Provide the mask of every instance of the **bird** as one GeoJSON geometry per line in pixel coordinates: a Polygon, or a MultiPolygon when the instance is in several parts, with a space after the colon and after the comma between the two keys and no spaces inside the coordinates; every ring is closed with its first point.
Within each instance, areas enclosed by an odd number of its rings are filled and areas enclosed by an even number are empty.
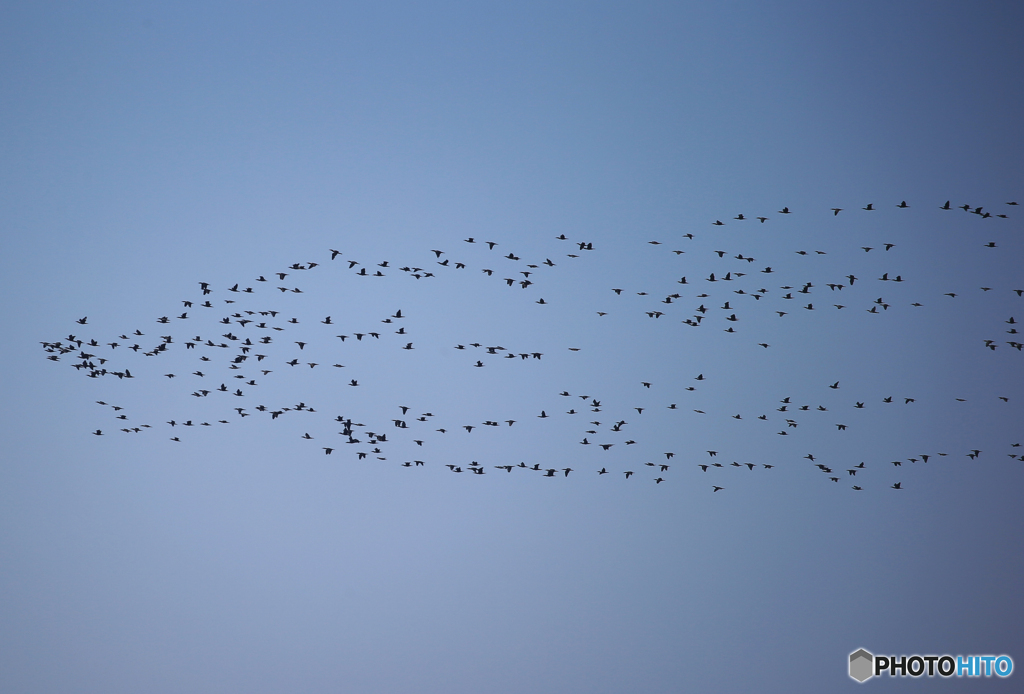
{"type": "MultiPolygon", "coordinates": [[[[273,382],[273,379],[282,379],[281,371],[275,373],[270,369],[261,370],[264,377],[271,376],[265,379],[261,379],[259,387],[251,374],[245,371],[246,366],[258,362],[267,361],[268,365],[277,359],[279,354],[282,362],[290,365],[298,365],[298,359],[285,360],[290,357],[284,350],[288,342],[293,342],[301,351],[305,346],[311,346],[311,356],[319,346],[317,336],[318,324],[333,326],[335,323],[343,323],[352,319],[347,311],[343,320],[339,309],[318,321],[308,321],[311,325],[306,326],[307,320],[302,314],[296,314],[303,318],[303,324],[300,325],[298,318],[286,319],[278,316],[278,311],[268,311],[269,305],[260,306],[257,302],[261,299],[260,290],[273,293],[273,286],[254,284],[255,289],[236,283],[230,286],[225,282],[221,284],[219,282],[201,282],[198,285],[204,297],[211,294],[210,300],[202,302],[188,298],[182,301],[183,307],[190,310],[194,306],[196,307],[214,308],[216,299],[213,295],[221,287],[234,294],[246,293],[247,297],[233,297],[232,299],[225,299],[225,303],[232,306],[230,310],[235,313],[224,318],[211,318],[210,322],[220,321],[223,324],[230,324],[230,327],[239,332],[236,334],[229,333],[214,341],[212,334],[204,341],[200,336],[183,343],[181,337],[174,336],[179,339],[172,340],[171,336],[163,336],[163,343],[154,338],[155,345],[141,346],[141,343],[130,347],[129,344],[134,338],[128,336],[135,335],[142,336],[142,331],[135,330],[134,333],[124,330],[116,341],[105,341],[103,334],[95,334],[96,340],[83,336],[81,339],[71,336],[66,342],[55,347],[56,342],[43,342],[44,349],[47,351],[48,360],[59,361],[62,365],[69,361],[76,361],[75,368],[87,374],[92,378],[100,378],[107,375],[114,375],[119,378],[135,378],[115,357],[144,359],[144,358],[161,358],[165,353],[171,354],[176,348],[182,351],[178,353],[179,358],[188,359],[193,357],[203,362],[201,368],[197,369],[195,364],[188,363],[194,370],[190,373],[200,378],[210,377],[214,383],[219,373],[222,380],[227,380],[219,369],[224,368],[234,370],[233,376],[246,382],[248,392],[243,394],[251,398],[264,388],[264,382],[273,382]],[[285,344],[279,346],[275,341],[270,340],[270,336],[277,336],[272,331],[290,330],[289,335],[293,335],[293,339],[283,341],[285,344]],[[112,352],[104,352],[105,357],[87,353],[90,348],[104,344],[111,348],[112,352]],[[223,359],[218,358],[218,348],[229,349],[223,359]],[[255,345],[260,345],[261,354],[253,354],[255,345]],[[128,349],[116,352],[117,347],[126,346],[128,349]],[[66,354],[69,355],[61,362],[60,357],[66,354]],[[81,350],[81,357],[74,357],[81,350]],[[340,317],[335,321],[333,315],[340,317]],[[282,350],[274,353],[275,349],[282,350]],[[234,353],[229,348],[234,348],[234,353]]],[[[724,272],[719,268],[708,277],[709,285],[708,293],[697,294],[697,300],[705,299],[705,304],[701,304],[699,309],[695,309],[694,315],[681,322],[692,327],[706,326],[714,321],[724,321],[738,325],[738,322],[743,322],[748,325],[747,316],[755,319],[748,322],[751,327],[747,329],[752,331],[761,330],[754,314],[758,309],[748,307],[743,301],[746,301],[746,297],[754,296],[755,304],[753,306],[767,307],[768,312],[775,310],[777,306],[772,304],[776,296],[765,288],[754,292],[754,285],[750,285],[750,277],[743,281],[744,273],[730,271],[728,267],[724,272]],[[713,289],[726,286],[720,283],[730,281],[735,283],[729,287],[733,289],[734,296],[721,307],[726,312],[719,316],[712,305],[708,307],[705,305],[711,301],[716,301],[721,305],[724,303],[718,297],[710,298],[709,293],[713,292],[713,289]],[[736,301],[740,305],[732,308],[731,301],[736,301]],[[744,313],[744,319],[740,320],[740,313],[744,313]]],[[[361,459],[375,454],[379,460],[385,460],[380,449],[386,446],[386,437],[366,432],[368,435],[356,433],[358,427],[363,425],[354,423],[353,419],[340,418],[337,420],[343,424],[344,432],[338,432],[347,439],[347,443],[359,443],[359,439],[370,442],[370,447],[360,456],[361,459]],[[379,443],[379,447],[371,451],[370,449],[379,443]]],[[[302,403],[299,406],[277,407],[256,405],[246,412],[243,408],[235,408],[242,419],[249,416],[255,417],[268,414],[272,420],[283,419],[286,413],[289,417],[306,415],[316,411],[302,403]]],[[[512,280],[511,284],[519,283],[522,288],[527,288],[535,283],[539,285],[545,280],[553,276],[546,273],[563,271],[563,267],[556,266],[548,257],[542,264],[525,263],[528,266],[528,271],[522,271],[522,276],[527,279],[512,280]]],[[[589,437],[594,436],[595,442],[602,450],[606,451],[620,443],[627,447],[625,450],[632,450],[628,446],[638,444],[632,439],[624,441],[609,436],[607,443],[596,443],[603,437],[599,433],[603,425],[595,421],[589,424],[593,427],[586,430],[586,436],[583,437],[581,443],[589,446],[589,437]]],[[[885,321],[891,316],[895,316],[895,320],[899,320],[900,300],[886,302],[881,297],[876,302],[869,304],[867,311],[877,314],[873,321],[885,321]]],[[[659,301],[669,308],[662,308],[662,311],[645,311],[650,318],[670,317],[678,306],[685,303],[689,298],[683,298],[680,294],[665,294],[663,299],[659,297],[659,301]]],[[[157,318],[157,321],[162,324],[177,324],[177,320],[190,320],[189,325],[199,323],[200,325],[196,332],[203,332],[202,321],[206,319],[203,314],[207,312],[190,312],[178,314],[177,312],[167,312],[168,315],[157,318]]],[[[909,275],[905,282],[901,275],[893,271],[906,271],[905,268],[888,268],[889,272],[881,274],[881,280],[902,283],[901,288],[928,291],[927,286],[922,287],[913,276],[909,275]]],[[[828,331],[836,328],[840,325],[831,321],[844,320],[851,314],[845,311],[842,314],[818,311],[815,318],[818,322],[814,324],[820,329],[828,331]]],[[[222,383],[219,388],[212,386],[210,390],[192,390],[193,397],[211,397],[203,403],[212,403],[219,397],[219,393],[229,393],[241,397],[243,395],[241,388],[236,389],[226,387],[226,383],[222,383]]],[[[845,285],[834,281],[826,284],[832,292],[844,289],[848,297],[852,292],[855,295],[847,302],[850,307],[856,306],[857,301],[856,287],[864,286],[864,283],[855,285],[858,276],[851,274],[845,277],[849,280],[845,285]]],[[[318,266],[318,262],[286,263],[284,266],[287,272],[267,273],[278,276],[282,283],[288,276],[300,275],[318,266]]],[[[630,311],[618,312],[597,311],[599,317],[605,318],[607,322],[602,321],[602,327],[614,325],[614,330],[622,330],[624,335],[628,328],[626,323],[613,323],[612,321],[626,320],[630,311]]],[[[484,348],[489,355],[513,360],[518,353],[522,361],[528,360],[531,355],[538,360],[540,358],[540,353],[532,353],[528,351],[520,351],[519,353],[506,350],[503,347],[484,348]]],[[[778,298],[792,299],[795,293],[811,293],[812,284],[796,281],[807,277],[786,277],[794,286],[783,287],[784,292],[791,292],[784,295],[781,292],[778,298]]],[[[716,378],[708,378],[702,373],[695,380],[708,381],[700,386],[701,391],[708,391],[709,396],[720,397],[722,395],[718,373],[714,372],[713,374],[716,378]]],[[[816,408],[812,405],[798,405],[787,400],[778,410],[783,412],[793,412],[794,417],[797,417],[795,412],[809,412],[816,409],[817,411],[829,411],[824,405],[817,405],[816,408]]],[[[987,276],[982,283],[989,286],[982,287],[983,295],[986,298],[981,300],[990,300],[991,297],[998,297],[1000,292],[1007,285],[997,283],[995,276],[990,279],[987,276]]],[[[283,287],[278,295],[274,295],[275,301],[301,300],[303,297],[295,295],[304,293],[298,287],[283,287]]],[[[651,299],[647,291],[631,291],[631,295],[624,295],[624,288],[612,288],[616,294],[624,302],[651,299]],[[634,294],[639,298],[631,299],[630,296],[634,294]]],[[[773,339],[773,343],[776,347],[772,354],[786,354],[786,348],[797,346],[786,333],[781,333],[782,337],[773,339]]],[[[394,420],[396,428],[407,430],[412,435],[424,435],[423,433],[414,433],[417,423],[429,421],[425,415],[410,421],[394,420]]],[[[552,422],[544,424],[547,434],[551,436],[567,433],[567,430],[561,429],[560,422],[564,421],[560,414],[552,416],[552,422]]],[[[175,362],[173,367],[168,366],[162,369],[149,370],[150,373],[159,379],[161,371],[170,369],[171,372],[163,374],[167,379],[170,388],[178,384],[175,380],[179,362],[175,362]]],[[[466,265],[456,262],[454,258],[449,259],[444,252],[435,248],[432,252],[440,265],[457,269],[466,265]]],[[[775,267],[768,265],[761,271],[761,274],[777,274],[779,276],[794,272],[793,268],[789,268],[780,258],[775,267]]],[[[201,418],[170,420],[168,424],[174,427],[210,426],[209,422],[201,421],[201,418]]],[[[796,419],[788,419],[783,431],[778,433],[787,435],[788,428],[794,428],[795,431],[790,433],[794,436],[795,443],[798,431],[803,432],[812,426],[809,420],[806,422],[802,420],[800,422],[803,425],[798,429],[796,419]]],[[[852,405],[845,405],[854,409],[871,409],[866,407],[866,402],[878,402],[878,394],[865,391],[858,395],[865,398],[865,401],[855,401],[852,405]]],[[[571,311],[573,304],[567,304],[565,301],[555,302],[555,295],[551,293],[553,306],[544,310],[559,312],[559,320],[569,311],[571,311]]],[[[499,420],[498,413],[493,414],[494,419],[489,419],[479,426],[482,430],[478,435],[487,438],[487,426],[498,426],[499,421],[505,421],[511,427],[516,419],[499,420]]],[[[970,212],[980,218],[990,218],[999,216],[986,211],[980,206],[965,205],[959,208],[970,212]]],[[[657,412],[660,408],[657,402],[650,402],[641,407],[634,408],[640,414],[651,407],[653,410],[645,420],[653,417],[652,425],[658,422],[657,412]]],[[[403,267],[402,272],[412,274],[416,279],[426,279],[433,276],[420,267],[403,267]]],[[[484,466],[474,462],[469,466],[454,464],[448,467],[453,471],[456,469],[461,473],[464,469],[474,470],[474,474],[483,474],[484,466]]],[[[366,335],[381,341],[383,347],[389,347],[387,335],[382,338],[379,333],[362,332],[362,333],[352,333],[360,343],[366,335]]],[[[606,411],[619,412],[624,406],[628,407],[628,403],[618,402],[610,395],[606,399],[608,403],[604,408],[606,411]]],[[[739,413],[731,416],[737,423],[735,426],[750,426],[755,417],[754,415],[742,416],[739,413]]],[[[745,248],[743,253],[736,253],[737,249],[727,252],[732,260],[753,262],[745,248]]],[[[807,251],[799,251],[803,258],[800,263],[812,262],[811,259],[826,253],[824,251],[814,251],[813,253],[807,251]]],[[[988,242],[987,248],[995,249],[995,252],[1003,252],[1006,244],[997,237],[995,241],[988,242]]],[[[899,259],[903,252],[911,252],[910,242],[900,240],[901,254],[882,257],[899,259]],[[906,249],[901,248],[906,244],[906,249]]],[[[478,243],[474,236],[463,239],[465,242],[477,245],[474,249],[466,249],[467,251],[482,252],[484,243],[478,243]]],[[[766,349],[769,347],[769,342],[754,342],[767,336],[766,332],[756,336],[750,341],[750,346],[756,345],[766,349]]],[[[484,389],[492,387],[491,383],[477,383],[467,379],[467,386],[479,388],[481,393],[488,392],[484,389]]],[[[994,402],[1009,403],[1010,393],[996,397],[990,391],[987,396],[994,402]]],[[[430,447],[432,440],[427,435],[423,439],[409,439],[419,447],[430,447]]],[[[717,416],[712,408],[707,411],[712,413],[707,415],[703,409],[693,409],[694,412],[705,415],[705,420],[712,423],[717,416]]],[[[491,366],[486,376],[499,376],[502,367],[487,361],[488,366],[491,366]]],[[[929,462],[930,455],[920,454],[916,458],[904,458],[902,462],[929,462]]],[[[402,311],[388,315],[386,313],[383,322],[387,323],[404,318],[402,311]]],[[[595,399],[591,405],[589,396],[584,396],[585,406],[600,412],[600,401],[595,399]]],[[[546,476],[556,476],[558,468],[542,469],[538,463],[535,469],[546,476]]],[[[685,286],[689,285],[685,276],[678,280],[674,279],[679,276],[665,277],[663,273],[660,279],[666,283],[670,279],[685,286]]],[[[579,251],[594,251],[593,243],[574,241],[579,246],[579,251]]],[[[423,342],[415,359],[420,360],[433,356],[429,350],[422,348],[423,342]]],[[[644,269],[649,272],[645,275],[645,281],[652,281],[659,277],[656,275],[654,266],[644,269]]],[[[994,350],[1002,344],[994,339],[984,339],[984,346],[994,350]]],[[[649,333],[638,330],[636,335],[630,335],[639,341],[646,340],[653,336],[649,333]]],[[[481,367],[486,364],[478,359],[475,364],[470,360],[457,365],[457,368],[472,366],[481,367]]],[[[376,379],[368,381],[365,389],[368,394],[373,392],[379,386],[376,379]]],[[[726,463],[727,466],[746,467],[752,472],[757,465],[753,463],[726,463]]],[[[719,258],[725,264],[732,262],[724,260],[727,250],[713,250],[717,257],[714,262],[717,262],[719,258]]],[[[140,433],[146,430],[143,427],[148,425],[120,429],[126,433],[140,433]]],[[[708,464],[699,464],[702,472],[708,472],[711,466],[722,467],[723,463],[713,462],[708,464]]],[[[89,330],[97,329],[87,322],[87,315],[76,320],[76,324],[88,327],[89,330]]],[[[847,469],[848,476],[856,476],[857,471],[863,469],[864,463],[847,469]]],[[[1012,318],[1006,322],[1009,334],[1016,333],[1015,320],[1012,318]]],[[[699,352],[687,350],[686,354],[690,357],[691,363],[697,363],[699,352]]],[[[348,259],[348,270],[355,272],[361,263],[348,259]]],[[[1015,349],[1024,351],[1024,343],[1013,341],[1006,343],[1015,349]]],[[[981,452],[979,449],[970,449],[970,453],[967,454],[972,460],[977,460],[981,452]]],[[[346,342],[348,335],[337,335],[342,341],[343,350],[354,346],[346,342]]],[[[365,276],[369,272],[372,272],[372,264],[368,263],[358,271],[365,276]]],[[[412,350],[414,342],[399,343],[394,347],[412,350]]],[[[622,422],[609,426],[614,433],[624,431],[622,422]]],[[[641,381],[639,382],[645,388],[651,390],[654,397],[657,394],[653,393],[653,381],[641,381]]],[[[330,260],[336,260],[342,253],[337,249],[330,249],[330,260]]],[[[300,438],[310,439],[321,434],[312,434],[312,425],[306,425],[310,430],[300,438]]],[[[126,421],[130,414],[123,414],[115,408],[115,418],[126,421]]],[[[420,466],[422,461],[407,461],[401,464],[403,467],[420,466]]],[[[667,404],[662,400],[662,405],[668,409],[683,409],[675,403],[667,404]]],[[[895,249],[896,243],[880,244],[887,252],[895,249]]],[[[744,222],[748,218],[741,213],[729,219],[744,222]]],[[[964,407],[977,407],[981,398],[972,398],[970,404],[964,407]]],[[[659,291],[655,283],[647,288],[652,296],[659,291]]],[[[352,364],[350,368],[368,368],[370,363],[352,364]]],[[[504,469],[510,473],[512,467],[516,466],[494,465],[495,469],[504,469]]],[[[508,259],[519,261],[520,258],[513,253],[504,255],[508,259]]],[[[870,420],[858,420],[856,423],[859,432],[862,425],[870,422],[870,420]]],[[[739,398],[748,397],[742,390],[731,394],[739,398]]],[[[335,447],[323,446],[326,455],[331,455],[335,447]]],[[[264,275],[259,275],[255,282],[267,283],[267,278],[264,275]]],[[[786,207],[779,210],[779,214],[791,214],[791,208],[786,207]]],[[[852,387],[865,387],[868,382],[858,383],[851,387],[849,384],[845,387],[847,390],[852,387]]],[[[845,210],[837,207],[830,208],[834,216],[845,210]]],[[[917,402],[915,398],[904,397],[905,405],[917,402]]],[[[939,207],[945,211],[952,209],[950,201],[939,207]]],[[[609,474],[605,466],[597,470],[598,475],[609,474]]],[[[456,348],[465,351],[471,343],[459,344],[456,348]]],[[[768,421],[768,415],[762,414],[756,416],[759,421],[768,421]]],[[[391,267],[387,261],[377,264],[381,269],[391,267]]],[[[1010,290],[1016,293],[1018,297],[1024,296],[1024,289],[1010,290]]],[[[582,363],[578,362],[579,358],[586,358],[588,355],[580,354],[573,359],[582,367],[582,363]]],[[[959,292],[948,292],[946,295],[951,298],[959,297],[959,292]]],[[[803,309],[814,311],[813,303],[803,305],[803,309]]],[[[416,325],[409,326],[409,337],[413,337],[416,325]]],[[[892,396],[886,396],[882,402],[891,403],[895,400],[892,396]]],[[[656,247],[663,244],[660,241],[649,241],[648,244],[656,247]]],[[[843,431],[847,429],[845,424],[836,424],[837,430],[843,431]]],[[[428,361],[421,363],[428,368],[434,367],[434,362],[428,361]]],[[[668,465],[657,466],[663,474],[667,472],[668,465]]],[[[148,373],[145,370],[137,369],[135,376],[144,377],[139,375],[148,373]]],[[[715,220],[715,226],[727,225],[724,220],[715,220]]],[[[641,439],[642,443],[650,446],[655,445],[653,441],[641,439]]],[[[715,451],[708,451],[712,461],[717,460],[715,451]]],[[[497,244],[495,242],[487,242],[489,250],[493,250],[497,244]]],[[[403,327],[395,332],[405,336],[407,328],[403,327]]],[[[493,275],[493,271],[484,268],[483,272],[488,277],[493,275]]],[[[972,301],[967,297],[974,296],[966,292],[961,301],[972,301]]],[[[840,384],[838,381],[829,386],[831,389],[837,390],[840,384]]],[[[550,403],[541,400],[535,403],[543,406],[550,406],[550,403]]],[[[474,425],[465,425],[468,434],[476,427],[474,425]]],[[[860,209],[874,211],[872,203],[860,209]]],[[[715,243],[721,247],[727,247],[724,239],[715,243]]],[[[357,386],[360,383],[354,379],[348,382],[348,385],[357,386]]],[[[549,418],[544,409],[537,418],[549,418]]],[[[896,207],[907,208],[909,206],[905,200],[896,207]]],[[[566,477],[571,467],[563,467],[561,469],[566,477]]],[[[103,435],[104,433],[101,429],[92,431],[94,435],[103,435]]],[[[473,291],[470,285],[462,285],[464,291],[473,291]]],[[[774,365],[770,363],[761,365],[766,369],[774,368],[774,365]]],[[[786,311],[775,311],[780,318],[786,315],[786,311]]],[[[657,485],[666,479],[662,477],[654,478],[657,485]]],[[[860,246],[865,252],[872,250],[872,246],[860,246]]],[[[697,390],[693,386],[685,386],[686,392],[697,390]]],[[[707,406],[707,401],[693,404],[699,407],[707,406]]],[[[391,438],[402,438],[406,432],[398,433],[391,438]]],[[[792,320],[798,321],[812,318],[806,316],[803,319],[795,316],[792,320]]],[[[518,374],[510,378],[533,378],[533,376],[519,376],[518,374]]],[[[683,237],[693,240],[694,234],[684,234],[683,237]]],[[[565,233],[558,236],[557,239],[568,240],[565,233]]],[[[921,301],[914,302],[911,306],[922,307],[921,301]]],[[[314,362],[306,362],[311,369],[318,364],[314,362]]],[[[721,486],[712,486],[715,492],[725,488],[721,486]]],[[[850,248],[856,249],[855,240],[850,241],[850,248]]],[[[579,352],[580,348],[577,347],[569,347],[570,351],[579,352]]],[[[757,217],[758,220],[765,224],[767,217],[757,217]]],[[[893,485],[895,489],[902,489],[901,482],[893,485]]],[[[772,469],[774,465],[762,464],[765,469],[772,469]]],[[[846,307],[840,304],[833,304],[838,310],[846,307]]],[[[438,433],[445,433],[445,428],[434,429],[438,433]]],[[[845,403],[832,405],[834,411],[837,407],[842,407],[845,403]]],[[[402,414],[404,417],[409,409],[403,406],[402,414]]],[[[214,420],[212,417],[210,422],[217,421],[226,424],[228,420],[214,420]]],[[[770,431],[760,432],[754,436],[770,434],[770,431]]],[[[588,352],[601,354],[599,350],[588,349],[588,352]]],[[[333,383],[325,378],[324,383],[325,387],[333,383]]],[[[821,463],[826,474],[832,471],[821,463]]],[[[659,391],[667,387],[659,381],[659,391]]],[[[627,479],[633,474],[632,471],[624,473],[627,479]]],[[[824,283],[828,277],[816,281],[818,284],[824,283]]],[[[893,461],[894,466],[902,466],[900,461],[893,461]]],[[[681,256],[684,252],[680,250],[672,252],[681,256]]],[[[300,283],[306,291],[310,291],[310,287],[300,283]]],[[[356,374],[365,379],[371,378],[368,375],[356,374]]],[[[672,454],[666,453],[666,461],[672,458],[672,454]]],[[[345,268],[345,263],[336,267],[341,270],[345,268]]],[[[570,396],[568,391],[562,391],[561,395],[570,396]]],[[[548,302],[543,300],[535,302],[542,305],[548,302]]],[[[926,296],[919,297],[927,305],[926,296]]],[[[709,368],[709,373],[712,373],[710,366],[702,366],[701,368],[709,368]]],[[[288,310],[283,304],[277,308],[288,310]]],[[[502,413],[504,416],[512,415],[512,412],[502,413]]],[[[381,282],[394,281],[392,277],[381,282]]],[[[479,343],[472,343],[479,349],[481,346],[479,343]]],[[[645,437],[650,432],[649,428],[644,432],[645,437]]],[[[966,402],[963,398],[957,398],[959,402],[966,402]]],[[[655,467],[655,463],[647,463],[646,465],[655,467]]],[[[937,457],[946,454],[932,453],[937,457]]],[[[972,303],[970,310],[975,310],[975,305],[972,303]]],[[[977,338],[995,337],[982,335],[977,338]]],[[[174,437],[172,440],[181,441],[179,437],[174,437]]],[[[426,306],[425,303],[418,303],[417,306],[426,306]]],[[[344,368],[341,364],[335,364],[338,368],[344,368]]],[[[734,411],[742,411],[738,405],[734,411]]],[[[854,490],[861,490],[859,486],[853,487],[854,490]]],[[[115,331],[106,340],[118,333],[115,331]]],[[[1012,350],[1005,350],[1006,353],[1012,354],[1012,350]]],[[[1009,299],[1009,293],[1005,293],[1006,299],[1009,299]]],[[[575,414],[576,412],[573,408],[569,412],[575,414]]],[[[523,462],[518,466],[526,468],[523,462]]],[[[98,402],[108,402],[110,398],[98,402]]],[[[481,374],[473,373],[474,378],[481,374]]],[[[558,335],[551,334],[556,340],[558,335]]],[[[642,305],[641,309],[650,308],[642,305]]],[[[561,463],[565,466],[569,461],[561,463]]],[[[696,256],[693,262],[698,262],[696,256]]],[[[593,343],[587,343],[589,348],[593,343]]],[[[1005,313],[1001,320],[1006,318],[1005,313]]],[[[581,438],[578,435],[575,441],[581,438]]],[[[1004,350],[999,350],[1002,355],[1004,350]]],[[[762,355],[770,358],[770,355],[762,355]]],[[[650,377],[657,375],[652,373],[650,377]]],[[[331,376],[325,373],[323,376],[331,376]]],[[[188,416],[184,412],[180,414],[188,416]]],[[[704,270],[705,273],[711,269],[704,270]]],[[[794,325],[788,322],[787,325],[794,325]]],[[[729,331],[736,332],[729,328],[729,331]]],[[[954,306],[962,302],[957,302],[954,306]]],[[[556,390],[551,390],[553,394],[556,390]]],[[[809,419],[812,415],[807,415],[809,419]]],[[[713,427],[709,431],[714,431],[713,427]]],[[[839,478],[829,478],[835,480],[839,478]]],[[[450,428],[451,424],[446,425],[450,428]]],[[[949,398],[951,404],[952,398],[949,398]]],[[[709,258],[705,262],[709,262],[709,258]]]]}

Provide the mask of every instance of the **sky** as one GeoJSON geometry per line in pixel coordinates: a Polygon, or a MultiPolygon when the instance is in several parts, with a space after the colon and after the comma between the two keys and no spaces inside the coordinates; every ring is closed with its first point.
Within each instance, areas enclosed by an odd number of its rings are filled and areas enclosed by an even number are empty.
{"type": "MultiPolygon", "coordinates": [[[[597,2],[0,3],[0,281],[4,290],[0,426],[0,689],[13,692],[607,692],[896,690],[910,683],[882,676],[860,685],[846,674],[849,653],[1007,655],[1024,663],[1021,604],[1024,359],[1015,325],[1024,319],[1024,210],[1024,116],[1022,9],[1011,3],[597,2]]],[[[926,686],[948,691],[1010,690],[1004,678],[928,678],[926,686]]]]}

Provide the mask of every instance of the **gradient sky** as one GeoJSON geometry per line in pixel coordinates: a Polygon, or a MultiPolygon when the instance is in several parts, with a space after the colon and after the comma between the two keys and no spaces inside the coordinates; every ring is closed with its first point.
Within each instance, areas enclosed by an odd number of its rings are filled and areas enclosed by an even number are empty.
{"type": "MultiPolygon", "coordinates": [[[[0,689],[12,692],[725,692],[814,692],[907,687],[884,677],[859,686],[847,676],[847,654],[1007,654],[1024,664],[1020,489],[1024,465],[1024,360],[1008,319],[1024,320],[1022,227],[1024,196],[1023,9],[1011,3],[608,2],[134,3],[0,2],[0,281],[4,290],[0,427],[0,689]],[[243,309],[281,311],[263,375],[246,362],[244,396],[189,394],[231,380],[229,348],[184,349],[186,339],[272,334],[217,321],[243,309]],[[131,369],[135,379],[92,378],[40,348],[74,335],[101,343],[89,352],[131,369]],[[389,436],[378,454],[337,434],[339,414],[389,436]],[[145,350],[174,335],[166,355],[130,354],[117,336],[140,329],[145,350]],[[302,403],[317,409],[271,418],[254,410],[302,403]],[[471,342],[544,357],[500,359],[471,342]],[[515,467],[521,461],[559,470],[555,479],[515,467]],[[505,284],[535,263],[527,289],[505,284]],[[380,329],[380,340],[333,337],[380,329]],[[451,473],[477,460],[487,474],[451,473]],[[965,213],[964,203],[1007,219],[965,213]]],[[[943,691],[1010,690],[1013,678],[927,682],[943,691]]]]}

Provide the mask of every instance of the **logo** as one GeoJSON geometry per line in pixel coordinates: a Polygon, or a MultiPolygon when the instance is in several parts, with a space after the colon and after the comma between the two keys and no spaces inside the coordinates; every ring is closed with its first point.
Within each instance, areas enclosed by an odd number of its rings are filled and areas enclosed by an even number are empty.
{"type": "Polygon", "coordinates": [[[934,655],[888,656],[874,655],[863,648],[849,654],[849,677],[862,683],[874,676],[880,676],[885,672],[891,677],[919,677],[923,675],[930,677],[937,675],[943,677],[990,677],[994,675],[1003,678],[1010,676],[1013,670],[1013,660],[1008,656],[981,655],[967,656],[934,655]]]}
{"type": "Polygon", "coordinates": [[[849,676],[862,683],[873,675],[873,655],[864,649],[860,649],[850,654],[849,659],[849,676]]]}

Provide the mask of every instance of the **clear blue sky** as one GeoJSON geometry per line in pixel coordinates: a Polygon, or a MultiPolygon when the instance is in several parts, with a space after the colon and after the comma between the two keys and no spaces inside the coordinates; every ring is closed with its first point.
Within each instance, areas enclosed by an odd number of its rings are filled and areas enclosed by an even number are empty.
{"type": "MultiPolygon", "coordinates": [[[[0,280],[4,292],[0,421],[0,689],[12,692],[514,692],[845,691],[848,653],[1008,654],[1024,665],[1020,488],[1024,472],[1024,353],[1011,345],[1024,315],[1024,149],[1023,10],[1009,3],[670,3],[666,2],[94,3],[0,3],[0,280]],[[47,353],[70,335],[99,345],[47,353]],[[349,445],[337,417],[359,424],[349,445]],[[169,334],[167,351],[145,357],[169,334]]],[[[968,692],[1013,684],[982,679],[928,684],[968,692]]],[[[889,691],[906,683],[882,679],[862,685],[889,691]]]]}

